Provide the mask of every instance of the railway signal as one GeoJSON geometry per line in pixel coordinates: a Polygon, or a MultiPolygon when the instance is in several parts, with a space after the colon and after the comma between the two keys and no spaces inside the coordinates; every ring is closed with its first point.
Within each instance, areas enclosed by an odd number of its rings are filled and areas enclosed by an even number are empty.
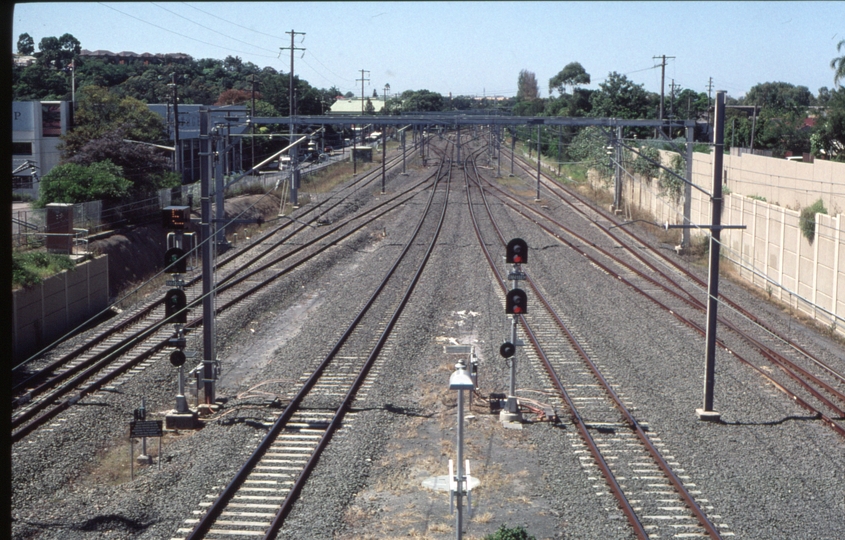
{"type": "Polygon", "coordinates": [[[510,358],[514,356],[516,351],[516,348],[514,344],[509,342],[504,342],[500,347],[499,351],[500,355],[504,358],[510,358]]]}
{"type": "Polygon", "coordinates": [[[165,253],[165,271],[169,273],[180,274],[187,273],[187,259],[185,256],[185,251],[178,247],[169,248],[165,253]]]}
{"type": "Polygon", "coordinates": [[[528,254],[528,247],[526,242],[519,238],[514,238],[507,243],[506,254],[506,263],[511,264],[527,264],[528,254]]]}
{"type": "Polygon", "coordinates": [[[185,353],[181,350],[177,349],[171,353],[169,359],[171,364],[175,367],[180,367],[184,365],[186,361],[186,357],[185,353]]]}
{"type": "Polygon", "coordinates": [[[506,314],[522,315],[528,313],[527,300],[524,290],[517,288],[508,291],[506,298],[506,314]]]}
{"type": "Polygon", "coordinates": [[[165,298],[165,318],[169,319],[174,323],[184,324],[187,323],[187,300],[184,291],[177,289],[171,289],[167,291],[165,298]]]}

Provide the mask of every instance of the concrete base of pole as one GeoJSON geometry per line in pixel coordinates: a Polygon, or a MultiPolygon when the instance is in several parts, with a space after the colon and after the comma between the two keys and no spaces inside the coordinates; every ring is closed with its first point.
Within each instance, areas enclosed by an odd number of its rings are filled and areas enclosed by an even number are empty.
{"type": "Polygon", "coordinates": [[[175,409],[177,413],[182,414],[189,413],[190,411],[187,401],[186,397],[183,395],[177,395],[176,398],[176,409],[175,409]]]}
{"type": "Polygon", "coordinates": [[[713,411],[707,411],[703,409],[700,408],[696,409],[696,413],[700,420],[704,421],[715,422],[721,422],[721,416],[719,412],[713,411]]]}
{"type": "Polygon", "coordinates": [[[186,413],[180,413],[174,410],[169,412],[165,417],[165,425],[166,429],[180,429],[184,430],[191,429],[196,429],[200,427],[197,412],[193,411],[190,411],[186,413]]]}
{"type": "Polygon", "coordinates": [[[151,465],[153,460],[151,456],[142,454],[142,455],[137,456],[136,461],[138,464],[147,465],[151,465]]]}
{"type": "Polygon", "coordinates": [[[543,200],[539,198],[535,198],[534,201],[534,202],[538,203],[542,201],[543,200]]]}
{"type": "Polygon", "coordinates": [[[500,421],[505,428],[511,429],[515,429],[522,430],[522,417],[520,413],[512,413],[505,410],[501,410],[499,416],[500,421]]]}

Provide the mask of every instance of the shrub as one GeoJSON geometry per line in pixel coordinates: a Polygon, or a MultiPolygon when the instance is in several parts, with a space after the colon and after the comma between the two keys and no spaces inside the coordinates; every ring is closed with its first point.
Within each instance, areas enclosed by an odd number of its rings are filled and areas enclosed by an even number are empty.
{"type": "Polygon", "coordinates": [[[536,537],[529,535],[522,527],[508,528],[507,529],[503,524],[495,533],[485,536],[483,540],[536,540],[536,537]]]}
{"type": "Polygon", "coordinates": [[[821,198],[812,205],[801,210],[799,221],[799,226],[804,236],[808,239],[811,244],[814,240],[816,223],[815,218],[816,213],[827,214],[827,211],[821,198]]]}
{"type": "Polygon", "coordinates": [[[75,267],[74,261],[65,255],[50,254],[45,252],[28,252],[26,253],[17,253],[13,254],[12,276],[13,287],[30,287],[41,282],[41,280],[49,276],[57,273],[63,270],[68,270],[75,267]]]}

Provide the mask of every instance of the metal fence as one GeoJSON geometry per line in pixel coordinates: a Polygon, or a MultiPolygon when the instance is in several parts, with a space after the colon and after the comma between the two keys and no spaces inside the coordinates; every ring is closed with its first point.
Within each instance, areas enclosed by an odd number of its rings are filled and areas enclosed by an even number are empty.
{"type": "MultiPolygon", "coordinates": [[[[156,196],[120,205],[110,206],[100,201],[73,204],[73,229],[85,231],[86,235],[91,235],[121,227],[146,223],[159,219],[161,209],[172,204],[188,204],[189,195],[199,201],[199,188],[195,184],[177,188],[160,190],[156,196]]],[[[47,230],[47,208],[12,211],[12,237],[13,247],[18,249],[35,248],[44,246],[47,230]]]]}

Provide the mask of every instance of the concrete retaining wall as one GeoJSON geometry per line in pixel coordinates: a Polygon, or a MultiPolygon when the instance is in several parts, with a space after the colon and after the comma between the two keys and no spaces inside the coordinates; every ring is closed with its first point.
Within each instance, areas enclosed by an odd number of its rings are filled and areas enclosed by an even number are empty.
{"type": "MultiPolygon", "coordinates": [[[[845,237],[841,212],[845,205],[845,164],[817,161],[811,164],[750,155],[724,157],[726,184],[731,193],[724,196],[722,219],[724,225],[746,225],[746,230],[723,230],[721,236],[723,242],[722,255],[733,262],[744,279],[841,334],[845,336],[845,237]],[[817,214],[815,235],[811,242],[804,236],[799,226],[800,212],[785,206],[797,208],[809,206],[821,197],[830,215],[817,214]],[[767,201],[780,202],[783,206],[759,200],[750,196],[765,197],[767,201]]],[[[658,223],[669,222],[677,225],[683,221],[683,197],[676,202],[660,195],[657,180],[646,181],[626,175],[623,182],[623,202],[649,211],[658,223]]],[[[693,161],[693,183],[710,192],[713,178],[712,155],[695,153],[693,161]]],[[[692,224],[709,224],[712,219],[709,196],[695,189],[691,189],[690,220],[692,224]]],[[[710,234],[706,229],[692,229],[691,239],[710,234]]]]}
{"type": "Polygon", "coordinates": [[[65,271],[44,280],[39,284],[29,288],[13,291],[13,334],[12,338],[13,358],[17,361],[22,361],[102,311],[108,306],[108,256],[103,255],[77,265],[73,270],[65,271]]]}

